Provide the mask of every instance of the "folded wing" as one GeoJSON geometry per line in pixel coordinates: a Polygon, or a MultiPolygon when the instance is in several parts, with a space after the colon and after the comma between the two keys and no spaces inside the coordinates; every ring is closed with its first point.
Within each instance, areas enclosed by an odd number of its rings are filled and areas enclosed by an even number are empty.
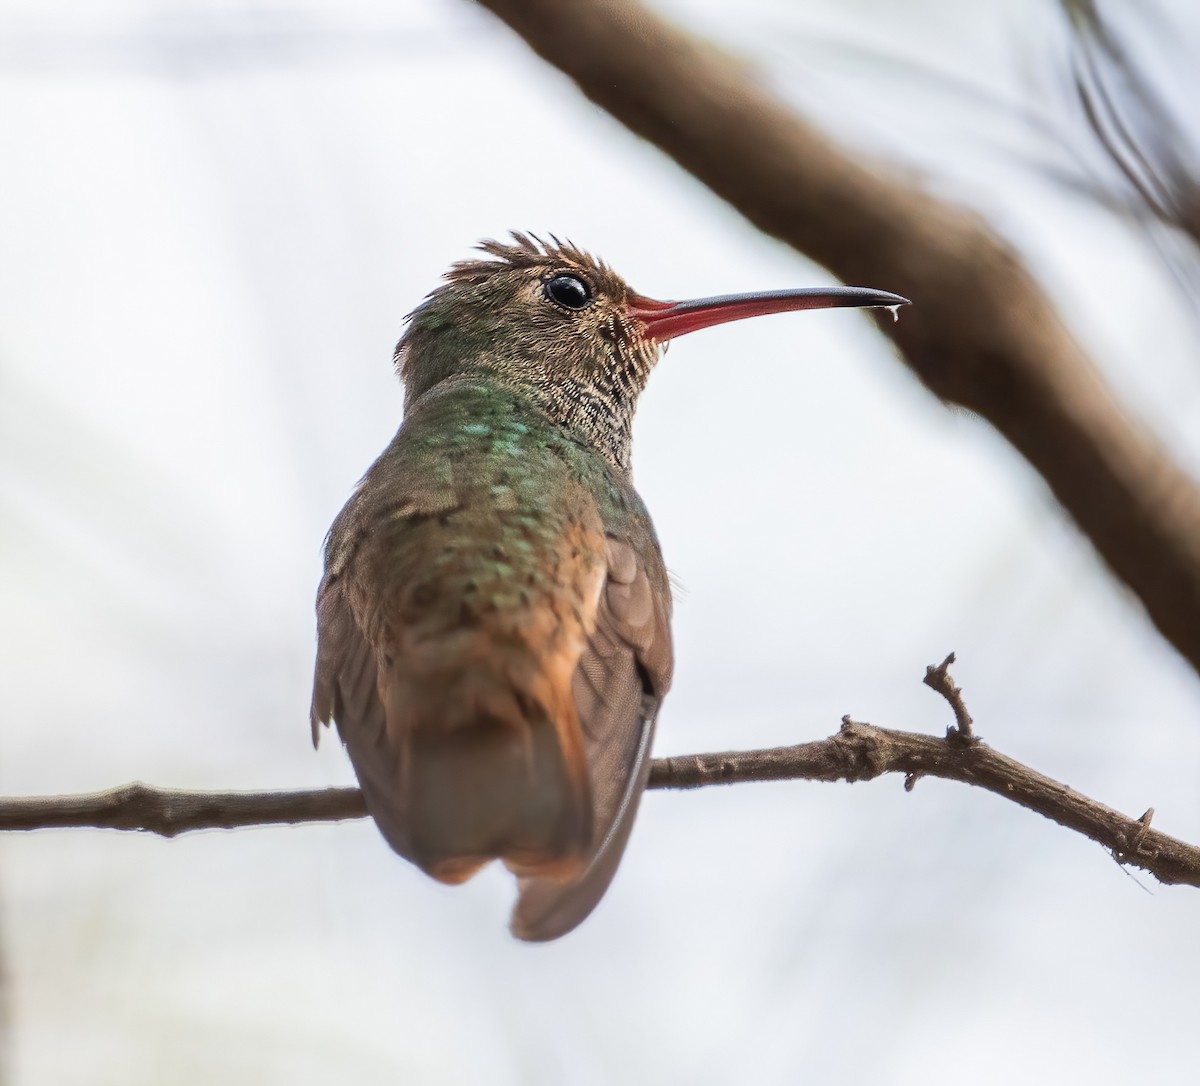
{"type": "Polygon", "coordinates": [[[611,882],[624,850],[649,773],[651,745],[658,708],[670,682],[672,666],[669,586],[655,542],[647,537],[640,549],[628,540],[607,537],[607,574],[597,611],[595,628],[574,675],[573,686],[591,785],[593,809],[593,838],[583,873],[566,881],[546,876],[520,879],[520,896],[512,918],[512,933],[525,940],[542,941],[558,938],[578,925],[595,907],[611,882]]]}

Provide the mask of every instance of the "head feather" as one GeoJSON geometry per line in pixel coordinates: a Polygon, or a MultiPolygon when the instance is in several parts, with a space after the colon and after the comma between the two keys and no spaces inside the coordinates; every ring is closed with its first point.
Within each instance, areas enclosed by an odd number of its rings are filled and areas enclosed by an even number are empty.
{"type": "Polygon", "coordinates": [[[477,283],[499,271],[543,266],[547,268],[573,268],[597,275],[608,288],[621,281],[607,264],[568,241],[562,241],[552,233],[548,242],[531,232],[511,231],[512,244],[490,239],[482,242],[475,247],[493,259],[469,259],[455,262],[443,277],[451,283],[477,283]]]}

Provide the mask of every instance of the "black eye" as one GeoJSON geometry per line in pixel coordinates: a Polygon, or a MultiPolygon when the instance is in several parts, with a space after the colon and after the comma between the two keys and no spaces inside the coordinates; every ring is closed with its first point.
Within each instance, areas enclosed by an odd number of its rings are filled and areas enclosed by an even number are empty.
{"type": "Polygon", "coordinates": [[[573,275],[561,274],[545,282],[544,292],[550,300],[568,309],[579,310],[589,305],[592,300],[590,289],[584,281],[573,275]]]}

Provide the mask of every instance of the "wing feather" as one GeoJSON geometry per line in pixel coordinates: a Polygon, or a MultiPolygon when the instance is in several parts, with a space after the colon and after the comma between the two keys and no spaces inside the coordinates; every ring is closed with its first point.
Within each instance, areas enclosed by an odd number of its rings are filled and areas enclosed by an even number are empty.
{"type": "Polygon", "coordinates": [[[549,941],[571,930],[590,914],[610,884],[623,854],[649,773],[651,746],[659,704],[670,683],[672,664],[669,585],[654,541],[639,549],[626,540],[607,537],[607,577],[597,611],[595,628],[575,673],[573,687],[592,789],[594,827],[591,850],[581,875],[566,881],[549,877],[523,878],[511,925],[515,936],[530,941],[549,941]]]}
{"type": "Polygon", "coordinates": [[[364,636],[354,616],[339,579],[330,574],[324,579],[318,594],[318,643],[310,721],[314,748],[318,744],[321,726],[330,724],[333,720],[352,721],[367,734],[378,734],[384,726],[384,707],[378,696],[376,653],[364,636]]]}

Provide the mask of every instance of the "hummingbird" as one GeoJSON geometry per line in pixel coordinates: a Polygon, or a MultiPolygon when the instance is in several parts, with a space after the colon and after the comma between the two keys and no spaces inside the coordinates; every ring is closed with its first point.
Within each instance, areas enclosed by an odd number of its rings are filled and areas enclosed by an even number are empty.
{"type": "Polygon", "coordinates": [[[852,287],[795,289],[668,302],[642,297],[607,265],[570,243],[514,231],[511,242],[483,241],[480,258],[459,261],[411,314],[393,357],[405,389],[402,425],[331,525],[317,600],[318,640],[311,718],[314,746],[323,726],[335,721],[375,824],[393,850],[441,883],[459,884],[496,859],[519,880],[511,930],[520,940],[547,941],[569,932],[591,913],[614,877],[647,782],[656,718],[672,678],[671,589],[655,529],[631,478],[632,425],[639,396],[667,343],[685,334],[728,321],[787,311],[839,307],[899,307],[908,301],[892,293],[852,287]]]}

